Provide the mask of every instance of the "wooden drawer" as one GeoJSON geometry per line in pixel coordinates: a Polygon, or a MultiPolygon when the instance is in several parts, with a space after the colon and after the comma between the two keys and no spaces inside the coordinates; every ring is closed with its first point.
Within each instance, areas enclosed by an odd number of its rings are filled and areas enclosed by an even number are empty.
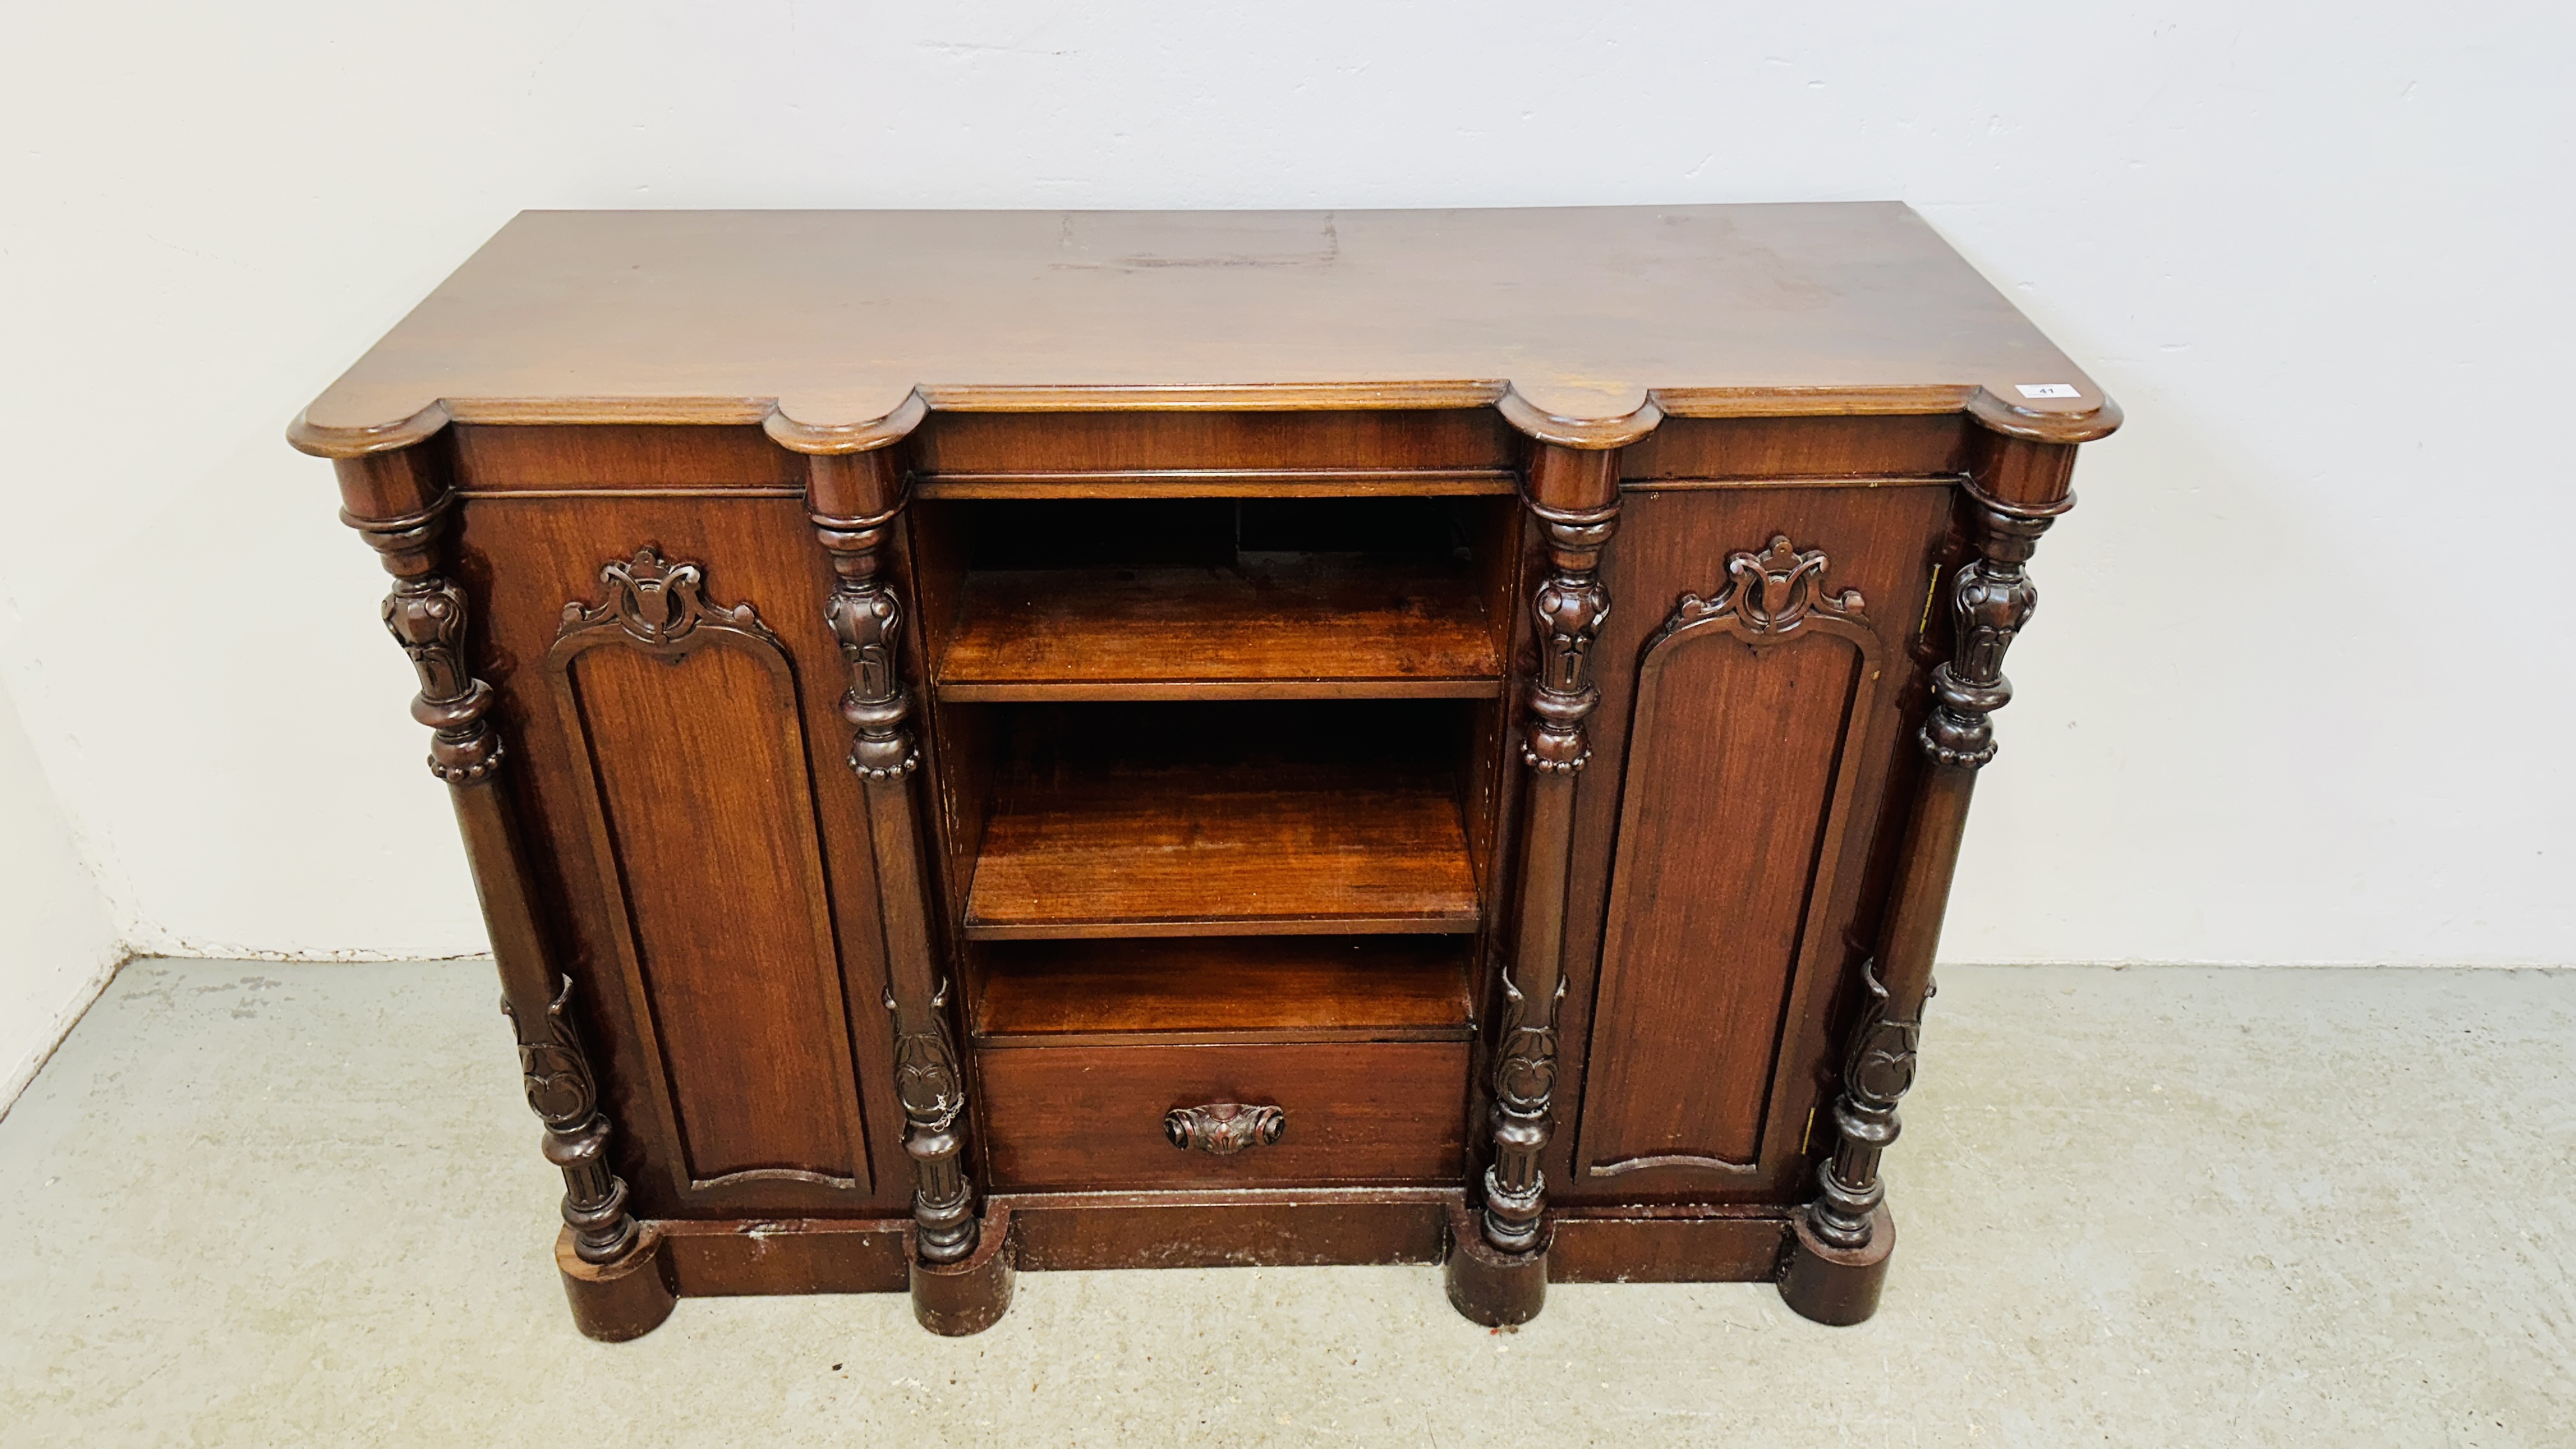
{"type": "Polygon", "coordinates": [[[979,1060],[992,1181],[997,1188],[1109,1189],[1453,1181],[1462,1173],[1467,1042],[1026,1048],[982,1051],[979,1060]],[[1280,1140],[1225,1156],[1173,1146],[1164,1126],[1168,1111],[1220,1103],[1278,1107],[1286,1118],[1280,1140]]]}

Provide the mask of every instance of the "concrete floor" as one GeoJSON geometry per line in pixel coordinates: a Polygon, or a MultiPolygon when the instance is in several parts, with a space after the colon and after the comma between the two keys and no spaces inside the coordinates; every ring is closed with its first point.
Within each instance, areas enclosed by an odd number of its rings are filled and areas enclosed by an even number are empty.
{"type": "Polygon", "coordinates": [[[1559,1287],[1539,1321],[1514,1335],[1478,1330],[1447,1309],[1435,1270],[1374,1268],[1025,1275],[1012,1314],[982,1337],[944,1341],[917,1330],[901,1297],[690,1300],[653,1336],[608,1348],[573,1334],[548,1255],[558,1181],[537,1155],[486,964],[327,966],[139,960],[128,967],[0,1127],[0,1444],[167,1444],[962,1444],[1895,1445],[2571,1445],[2576,1433],[2576,972],[1953,968],[1927,1028],[1925,1071],[1889,1169],[1902,1241],[1879,1318],[1843,1331],[1796,1320],[1766,1285],[1559,1287]]]}

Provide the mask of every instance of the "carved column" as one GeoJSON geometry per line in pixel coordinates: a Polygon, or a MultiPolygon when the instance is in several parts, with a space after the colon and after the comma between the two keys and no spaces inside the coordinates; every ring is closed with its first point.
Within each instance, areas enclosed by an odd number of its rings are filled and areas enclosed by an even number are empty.
{"type": "Polygon", "coordinates": [[[552,963],[508,795],[495,781],[505,757],[501,740],[487,720],[495,692],[465,665],[468,600],[461,585],[436,571],[436,546],[453,496],[436,476],[434,454],[417,447],[335,461],[346,503],[342,519],[359,530],[397,581],[381,612],[388,631],[410,657],[420,681],[412,716],[433,731],[428,768],[449,786],[502,981],[502,1010],[514,1028],[528,1104],[545,1125],[544,1152],[566,1181],[561,1213],[567,1231],[558,1255],[579,1327],[596,1339],[632,1338],[661,1323],[674,1302],[658,1266],[658,1240],[627,1211],[628,1188],[609,1161],[610,1120],[600,1107],[596,1080],[570,1009],[574,986],[552,963]]]}
{"type": "Polygon", "coordinates": [[[1868,1002],[1847,1043],[1841,1092],[1833,1108],[1837,1148],[1818,1171],[1819,1195],[1792,1223],[1796,1234],[1781,1291],[1795,1310],[1825,1323],[1857,1323],[1874,1311],[1894,1232],[1879,1171],[1881,1156],[1902,1130],[1897,1105],[1914,1080],[1923,1005],[1932,993],[1932,969],[1977,772],[1997,753],[1990,716],[2012,697],[2002,666],[2006,651],[2035,608],[2037,593],[2024,568],[2049,525],[2073,504],[2060,470],[2054,497],[2039,503],[2009,502],[1971,481],[1963,485],[1973,506],[1975,553],[1956,571],[1949,592],[1953,655],[1932,671],[1930,710],[1916,737],[1927,764],[1902,849],[1879,955],[1863,969],[1868,1002]]]}
{"type": "Polygon", "coordinates": [[[1834,1247],[1855,1250],[1869,1246],[1874,1217],[1885,1195],[1878,1173],[1881,1155],[1900,1133],[1897,1104],[1913,1083],[1920,1030],[1919,1011],[1903,1016],[1894,1015],[1874,961],[1864,965],[1864,986],[1871,1000],[1849,1041],[1843,1071],[1843,1089],[1833,1108],[1833,1120],[1838,1136],[1835,1155],[1818,1170],[1821,1195],[1808,1209],[1808,1223],[1816,1238],[1834,1247]]]}
{"type": "Polygon", "coordinates": [[[973,1255],[978,1236],[958,1125],[966,1099],[958,1053],[946,1020],[947,982],[936,970],[912,781],[921,763],[909,695],[901,682],[898,652],[905,611],[885,574],[889,531],[906,500],[889,451],[813,459],[818,483],[842,485],[836,503],[861,505],[857,514],[835,513],[816,497],[812,521],[838,577],[824,614],[844,656],[850,681],[840,711],[855,731],[848,764],[864,783],[884,918],[889,981],[884,1003],[892,1018],[897,1097],[906,1118],[905,1149],[916,1169],[913,1207],[919,1255],[930,1263],[956,1263],[973,1255]]]}
{"type": "Polygon", "coordinates": [[[923,863],[924,839],[913,787],[921,758],[898,662],[905,611],[886,574],[889,533],[905,503],[904,481],[892,448],[809,457],[810,516],[837,576],[824,613],[844,655],[850,681],[840,708],[855,732],[848,764],[863,782],[884,927],[897,1098],[906,1119],[905,1149],[914,1166],[913,1216],[917,1251],[911,1280],[916,1317],[933,1331],[952,1335],[976,1332],[998,1320],[1012,1294],[1006,1222],[998,1212],[990,1228],[978,1224],[964,1154],[965,1077],[947,1015],[949,982],[938,970],[931,926],[932,896],[923,863]]]}
{"type": "Polygon", "coordinates": [[[501,1007],[517,1032],[527,1103],[546,1125],[545,1156],[563,1172],[567,1187],[561,1214],[574,1235],[574,1254],[586,1263],[608,1263],[624,1255],[636,1242],[640,1229],[625,1209],[627,1186],[610,1168],[606,1150],[611,1128],[606,1115],[599,1110],[596,1084],[568,1009],[574,984],[566,979],[557,997],[546,1008],[540,1022],[526,1022],[505,994],[501,1007]]]}
{"type": "Polygon", "coordinates": [[[1591,755],[1584,722],[1598,702],[1598,689],[1589,678],[1589,649],[1611,605],[1597,572],[1599,557],[1614,527],[1616,503],[1578,513],[1533,506],[1547,532],[1551,571],[1534,595],[1539,660],[1528,701],[1530,719],[1521,759],[1528,770],[1526,840],[1513,959],[1501,982],[1506,1005],[1494,1070],[1494,1160],[1486,1175],[1483,1229],[1487,1242],[1504,1252],[1525,1252],[1536,1246],[1545,1200],[1540,1160],[1552,1134],[1557,1014],[1565,990],[1561,967],[1574,783],[1591,755]]]}
{"type": "Polygon", "coordinates": [[[1533,597],[1538,657],[1530,691],[1522,757],[1526,775],[1523,845],[1511,954],[1499,986],[1505,1004],[1492,1070],[1491,1162],[1485,1174],[1477,1243],[1460,1243],[1451,1259],[1450,1294],[1457,1307],[1482,1323],[1518,1323],[1534,1316],[1543,1302],[1545,1275],[1545,1181],[1542,1162],[1553,1132],[1558,1017],[1565,990],[1562,966],[1575,783],[1591,755],[1585,724],[1600,696],[1590,677],[1589,650],[1611,607],[1598,567],[1618,514],[1616,450],[1582,451],[1544,444],[1533,461],[1526,504],[1544,530],[1550,566],[1533,597]]]}

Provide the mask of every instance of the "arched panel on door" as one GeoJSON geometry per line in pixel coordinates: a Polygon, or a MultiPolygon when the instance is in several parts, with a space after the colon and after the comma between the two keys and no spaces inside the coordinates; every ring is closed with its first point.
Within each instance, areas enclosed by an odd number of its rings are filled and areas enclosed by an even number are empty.
{"type": "Polygon", "coordinates": [[[683,1188],[696,1191],[768,1178],[865,1192],[870,1175],[794,670],[781,644],[749,607],[707,604],[698,565],[665,560],[652,547],[603,568],[600,602],[570,605],[545,663],[591,788],[582,803],[628,999],[636,1002],[648,1071],[683,1157],[683,1188]]]}
{"type": "Polygon", "coordinates": [[[1575,1149],[1578,1174],[1597,1179],[1656,1168],[1721,1181],[1752,1176],[1762,1164],[1786,1019],[1798,974],[1819,946],[1818,906],[1830,898],[1860,747],[1880,673],[1879,646],[1858,593],[1826,589],[1827,557],[1777,536],[1765,550],[1730,555],[1727,590],[1713,600],[1686,594],[1640,655],[1585,1092],[1575,1149]]]}

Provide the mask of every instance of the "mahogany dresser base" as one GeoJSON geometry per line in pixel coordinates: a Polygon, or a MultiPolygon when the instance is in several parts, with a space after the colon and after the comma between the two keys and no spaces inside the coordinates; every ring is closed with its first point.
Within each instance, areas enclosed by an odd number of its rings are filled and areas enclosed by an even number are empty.
{"type": "Polygon", "coordinates": [[[333,461],[343,512],[392,577],[381,618],[419,678],[412,710],[464,837],[528,1102],[563,1183],[557,1257],[579,1331],[612,1342],[650,1332],[683,1296],[905,1291],[927,1331],[970,1335],[1007,1313],[1020,1270],[1438,1263],[1457,1311],[1494,1327],[1530,1322],[1553,1283],[1772,1281],[1797,1313],[1844,1325],[1874,1311],[1895,1241],[1880,1162],[1897,1141],[1970,800],[2011,693],[2001,663],[2038,600],[2027,564],[2072,497],[2076,448],[2118,426],[2113,404],[1904,206],[1875,204],[1327,213],[528,213],[510,224],[294,424],[292,443],[333,461]]]}
{"type": "Polygon", "coordinates": [[[1856,1324],[1873,1310],[1893,1235],[1882,1207],[1879,1238],[1862,1253],[1810,1252],[1794,1218],[1673,1209],[1630,1215],[1571,1214],[1551,1220],[1541,1249],[1505,1255],[1484,1242],[1462,1192],[1285,1194],[1276,1202],[1228,1202],[1218,1198],[994,1201],[981,1222],[976,1255],[956,1265],[924,1264],[913,1250],[909,1219],[644,1223],[628,1257],[600,1268],[575,1257],[568,1228],[558,1239],[557,1260],[580,1332],[604,1342],[629,1341],[660,1325],[680,1297],[909,1292],[922,1327],[945,1336],[968,1336],[998,1323],[1011,1302],[1016,1272],[1159,1268],[1439,1264],[1453,1307],[1486,1327],[1526,1324],[1543,1310],[1547,1283],[1778,1281],[1792,1308],[1822,1323],[1856,1324]]]}

